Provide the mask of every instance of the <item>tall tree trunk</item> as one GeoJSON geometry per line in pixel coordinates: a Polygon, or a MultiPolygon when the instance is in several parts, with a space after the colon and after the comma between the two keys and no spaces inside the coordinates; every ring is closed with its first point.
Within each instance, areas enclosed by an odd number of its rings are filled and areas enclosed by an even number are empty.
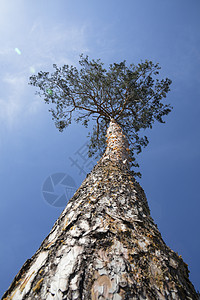
{"type": "Polygon", "coordinates": [[[26,261],[2,299],[11,299],[15,300],[26,299],[55,300],[64,299],[68,300],[79,299],[89,300],[106,299],[118,300],[123,299],[131,300],[136,299],[199,299],[188,277],[188,268],[181,258],[165,244],[157,227],[150,215],[148,204],[143,190],[133,177],[129,168],[129,154],[128,143],[119,125],[112,119],[107,132],[107,148],[103,156],[68,203],[66,207],[48,235],[32,258],[26,261]]]}

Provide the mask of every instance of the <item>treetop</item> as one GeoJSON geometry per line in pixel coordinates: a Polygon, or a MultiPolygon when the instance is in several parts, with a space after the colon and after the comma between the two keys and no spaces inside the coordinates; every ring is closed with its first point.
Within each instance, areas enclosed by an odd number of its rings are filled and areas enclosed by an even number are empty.
{"type": "Polygon", "coordinates": [[[127,65],[126,61],[110,64],[108,69],[106,69],[100,59],[94,60],[89,60],[88,56],[81,55],[79,63],[80,67],[65,65],[58,67],[55,63],[52,67],[56,70],[52,73],[40,71],[37,75],[30,76],[30,84],[39,88],[38,94],[43,97],[46,103],[51,104],[50,112],[57,128],[61,131],[69,125],[73,119],[87,127],[91,118],[97,122],[93,127],[93,131],[89,134],[90,138],[89,155],[97,153],[101,155],[105,151],[106,141],[105,135],[111,117],[121,126],[129,141],[132,158],[132,165],[136,167],[135,154],[141,153],[142,147],[147,146],[148,142],[147,137],[142,135],[144,129],[151,128],[155,121],[164,123],[163,117],[169,113],[172,109],[171,105],[162,103],[170,89],[171,80],[167,78],[163,79],[159,79],[159,73],[160,67],[158,63],[154,64],[152,61],[146,60],[136,65],[133,64],[127,65]]]}

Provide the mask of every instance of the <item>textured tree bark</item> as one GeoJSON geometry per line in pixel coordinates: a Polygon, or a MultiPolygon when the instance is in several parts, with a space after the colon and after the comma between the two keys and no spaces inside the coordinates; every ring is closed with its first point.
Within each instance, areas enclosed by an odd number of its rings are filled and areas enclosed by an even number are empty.
{"type": "Polygon", "coordinates": [[[188,268],[181,258],[165,244],[157,227],[150,215],[148,204],[143,190],[133,177],[129,167],[129,154],[128,143],[119,125],[112,119],[107,134],[107,148],[103,156],[68,203],[66,207],[48,235],[32,258],[26,261],[2,299],[11,299],[15,300],[26,299],[55,300],[64,299],[68,300],[79,299],[89,300],[106,299],[118,300],[123,299],[132,300],[149,299],[199,299],[188,276],[188,268]]]}

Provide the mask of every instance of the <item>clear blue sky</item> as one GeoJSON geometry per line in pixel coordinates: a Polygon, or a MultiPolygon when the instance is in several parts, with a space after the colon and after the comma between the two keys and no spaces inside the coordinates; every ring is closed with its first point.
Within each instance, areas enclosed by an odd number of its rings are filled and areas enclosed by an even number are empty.
{"type": "Polygon", "coordinates": [[[200,0],[127,0],[123,1],[115,0],[60,0],[56,1],[50,0],[0,0],[0,7],[0,145],[0,180],[1,188],[0,219],[0,296],[5,291],[25,261],[34,254],[60,214],[64,207],[57,208],[48,204],[43,197],[42,188],[47,176],[60,172],[70,175],[79,187],[85,176],[76,166],[72,166],[69,157],[76,157],[76,152],[87,140],[87,130],[74,124],[62,133],[58,132],[42,99],[35,95],[35,89],[28,85],[29,76],[41,70],[52,71],[52,63],[77,65],[80,53],[88,54],[90,58],[100,58],[107,64],[124,60],[135,63],[147,59],[159,62],[162,68],[161,74],[172,79],[171,91],[167,99],[174,107],[173,111],[166,119],[166,124],[156,124],[152,130],[147,132],[151,143],[139,157],[143,177],[140,182],[147,196],[152,215],[167,245],[180,254],[189,266],[190,278],[196,289],[200,290],[199,272],[200,268],[199,252],[200,246],[199,214],[200,208],[199,184],[200,156],[200,37],[200,0]]]}

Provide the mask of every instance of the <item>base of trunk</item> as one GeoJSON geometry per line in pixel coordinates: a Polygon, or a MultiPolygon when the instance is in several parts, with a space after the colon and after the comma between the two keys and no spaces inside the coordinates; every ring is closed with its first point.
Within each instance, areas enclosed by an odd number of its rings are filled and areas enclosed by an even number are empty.
{"type": "Polygon", "coordinates": [[[123,299],[153,299],[183,299],[198,299],[195,290],[188,277],[188,267],[178,255],[166,246],[151,216],[144,192],[140,186],[135,180],[128,169],[120,162],[116,163],[105,159],[96,166],[72,198],[35,255],[26,262],[2,299],[11,299],[15,300],[26,299],[55,300],[64,299],[68,300],[77,299],[93,300],[106,299],[118,300],[123,299]]]}

